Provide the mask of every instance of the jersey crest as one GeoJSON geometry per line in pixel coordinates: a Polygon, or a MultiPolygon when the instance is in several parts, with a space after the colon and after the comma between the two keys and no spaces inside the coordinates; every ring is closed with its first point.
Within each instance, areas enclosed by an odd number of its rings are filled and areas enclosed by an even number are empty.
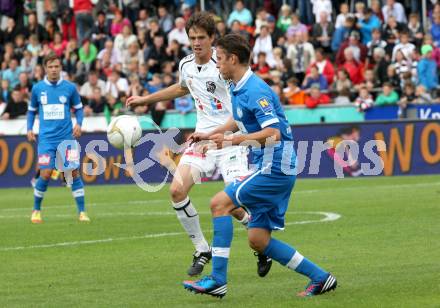
{"type": "Polygon", "coordinates": [[[207,91],[213,94],[214,94],[214,93],[216,89],[216,84],[212,81],[207,81],[206,83],[206,87],[207,91]]]}

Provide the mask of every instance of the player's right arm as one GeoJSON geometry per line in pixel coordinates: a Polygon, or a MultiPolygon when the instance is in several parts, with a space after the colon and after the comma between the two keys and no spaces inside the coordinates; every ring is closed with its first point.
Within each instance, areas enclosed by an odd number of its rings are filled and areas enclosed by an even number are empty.
{"type": "Polygon", "coordinates": [[[37,140],[36,139],[35,135],[33,132],[33,127],[35,119],[36,113],[38,110],[38,95],[35,85],[32,89],[31,99],[31,103],[28,107],[27,120],[27,137],[28,141],[32,142],[37,140]]]}
{"type": "Polygon", "coordinates": [[[128,106],[132,106],[132,107],[151,104],[163,101],[167,101],[172,100],[176,98],[181,97],[190,93],[188,88],[183,86],[179,83],[170,86],[166,88],[146,96],[132,96],[127,99],[126,104],[128,106]]]}

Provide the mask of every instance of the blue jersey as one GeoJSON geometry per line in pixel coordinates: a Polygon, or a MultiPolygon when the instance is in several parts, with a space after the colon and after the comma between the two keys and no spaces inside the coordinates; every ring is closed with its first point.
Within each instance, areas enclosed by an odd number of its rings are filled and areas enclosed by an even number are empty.
{"type": "Polygon", "coordinates": [[[83,108],[80,97],[75,85],[68,81],[61,79],[55,84],[52,83],[46,78],[33,86],[32,90],[31,103],[28,110],[34,112],[38,111],[40,125],[39,132],[39,143],[49,142],[54,143],[60,142],[67,139],[72,139],[72,129],[71,114],[70,110],[72,107],[77,110],[83,108]]]}
{"type": "Polygon", "coordinates": [[[279,172],[287,169],[291,170],[295,167],[296,155],[293,146],[293,138],[290,126],[286,118],[279,99],[275,92],[260,78],[249,70],[235,86],[231,85],[231,96],[234,120],[242,133],[245,134],[257,132],[267,127],[272,127],[280,130],[280,141],[273,149],[273,159],[269,151],[265,151],[264,146],[260,149],[254,147],[252,150],[252,163],[258,166],[259,169],[265,168],[269,164],[271,164],[271,170],[275,172],[279,172]],[[270,156],[264,157],[267,152],[270,156]],[[266,161],[267,157],[271,160],[266,161]]]}

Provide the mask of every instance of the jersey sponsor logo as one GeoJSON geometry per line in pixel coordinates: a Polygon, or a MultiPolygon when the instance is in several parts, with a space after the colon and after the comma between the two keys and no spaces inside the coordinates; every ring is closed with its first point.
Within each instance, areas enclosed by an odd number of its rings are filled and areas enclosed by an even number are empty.
{"type": "Polygon", "coordinates": [[[66,149],[66,161],[71,162],[75,162],[79,161],[79,151],[76,149],[66,149]]]}
{"type": "Polygon", "coordinates": [[[44,92],[41,92],[40,100],[43,105],[47,104],[48,100],[47,97],[47,93],[43,91],[44,92]]]}
{"type": "Polygon", "coordinates": [[[59,97],[59,101],[63,104],[65,104],[67,102],[67,98],[63,95],[59,97]]]}
{"type": "Polygon", "coordinates": [[[207,91],[213,94],[214,94],[214,93],[216,89],[216,84],[212,81],[207,81],[206,83],[206,87],[207,91]]]}
{"type": "Polygon", "coordinates": [[[38,156],[38,164],[41,166],[45,166],[49,165],[51,156],[47,154],[43,154],[38,156]]]}
{"type": "Polygon", "coordinates": [[[221,101],[214,97],[212,101],[211,99],[211,106],[213,110],[222,110],[223,108],[223,103],[221,101]]]}
{"type": "Polygon", "coordinates": [[[270,114],[272,111],[272,107],[268,99],[266,98],[262,98],[257,101],[257,102],[261,108],[264,113],[266,114],[270,114]]]}
{"type": "Polygon", "coordinates": [[[62,120],[65,118],[64,113],[64,105],[62,104],[48,104],[43,106],[43,119],[46,120],[62,120]]]}

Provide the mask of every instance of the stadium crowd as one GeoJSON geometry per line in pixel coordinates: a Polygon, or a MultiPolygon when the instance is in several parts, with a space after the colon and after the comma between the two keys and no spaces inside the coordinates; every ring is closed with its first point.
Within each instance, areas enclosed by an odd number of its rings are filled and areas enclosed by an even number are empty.
{"type": "MultiPolygon", "coordinates": [[[[206,8],[212,12],[217,24],[217,38],[229,33],[240,33],[250,41],[253,49],[252,70],[266,81],[279,94],[284,104],[301,105],[312,108],[322,104],[355,104],[361,112],[373,106],[398,104],[404,118],[406,106],[411,103],[438,103],[440,56],[440,2],[428,1],[428,24],[425,30],[422,24],[420,1],[405,0],[401,3],[395,0],[343,1],[339,0],[241,1],[221,1],[206,1],[206,8]]],[[[124,102],[128,96],[151,93],[174,83],[178,77],[179,60],[191,52],[184,25],[193,12],[200,9],[196,1],[84,0],[62,1],[44,0],[5,0],[0,3],[1,22],[0,41],[0,73],[1,81],[0,114],[2,121],[26,114],[32,86],[45,77],[41,59],[50,52],[54,52],[63,59],[63,78],[76,82],[85,107],[85,116],[104,114],[109,120],[112,115],[129,112],[141,115],[150,111],[155,122],[160,123],[167,109],[174,109],[184,114],[192,110],[194,105],[190,95],[168,102],[161,102],[149,107],[143,106],[127,111],[124,102]]]]}

